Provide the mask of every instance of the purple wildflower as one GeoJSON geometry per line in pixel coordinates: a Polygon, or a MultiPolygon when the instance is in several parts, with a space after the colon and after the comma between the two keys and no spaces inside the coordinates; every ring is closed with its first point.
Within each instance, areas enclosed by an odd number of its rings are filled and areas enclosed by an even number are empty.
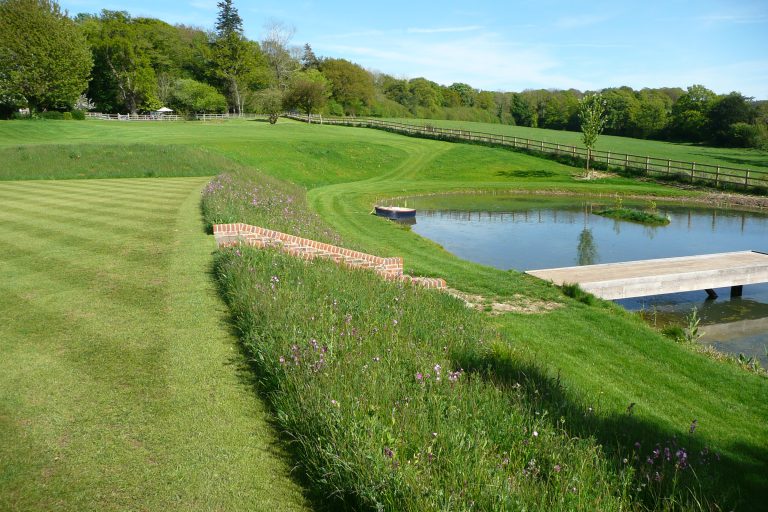
{"type": "Polygon", "coordinates": [[[416,380],[418,381],[422,381],[423,379],[423,374],[421,372],[417,372],[415,375],[416,380]]]}
{"type": "Polygon", "coordinates": [[[560,465],[559,464],[555,464],[557,465],[554,465],[553,470],[557,473],[559,473],[561,470],[562,469],[560,465]]]}

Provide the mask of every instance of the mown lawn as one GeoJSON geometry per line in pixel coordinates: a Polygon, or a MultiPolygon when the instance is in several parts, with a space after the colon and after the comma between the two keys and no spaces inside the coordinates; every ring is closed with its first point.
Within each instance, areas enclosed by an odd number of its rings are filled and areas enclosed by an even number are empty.
{"type": "Polygon", "coordinates": [[[0,510],[239,510],[290,511],[307,509],[300,487],[293,481],[264,407],[254,393],[251,376],[226,321],[226,311],[209,276],[213,242],[203,231],[199,210],[200,191],[208,178],[0,182],[0,422],[0,510]]]}

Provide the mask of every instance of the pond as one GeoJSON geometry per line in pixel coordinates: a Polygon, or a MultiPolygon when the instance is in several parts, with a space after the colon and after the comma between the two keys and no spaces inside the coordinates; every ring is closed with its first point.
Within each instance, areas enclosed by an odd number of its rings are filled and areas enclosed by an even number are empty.
{"type": "MultiPolygon", "coordinates": [[[[440,244],[448,251],[461,258],[502,269],[527,270],[747,250],[768,251],[768,214],[670,203],[659,203],[655,206],[660,214],[668,216],[672,222],[666,226],[648,226],[605,218],[592,212],[616,205],[613,199],[553,197],[535,195],[517,196],[475,194],[409,198],[408,205],[418,209],[417,220],[411,230],[440,244]]],[[[726,352],[759,358],[764,366],[768,366],[768,284],[744,286],[742,298],[730,298],[730,289],[717,289],[718,298],[713,300],[703,291],[645,297],[615,301],[630,310],[644,311],[651,321],[683,323],[695,306],[701,319],[702,341],[726,352]]],[[[653,206],[647,201],[624,201],[624,206],[645,209],[653,206]]]]}

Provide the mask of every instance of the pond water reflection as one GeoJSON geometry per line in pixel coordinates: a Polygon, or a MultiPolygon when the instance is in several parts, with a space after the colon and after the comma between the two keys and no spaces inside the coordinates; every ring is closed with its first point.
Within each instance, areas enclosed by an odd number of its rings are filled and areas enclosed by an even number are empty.
{"type": "MultiPolygon", "coordinates": [[[[526,270],[746,250],[768,251],[768,214],[676,204],[657,204],[658,212],[672,219],[668,226],[648,226],[609,219],[592,213],[597,209],[613,205],[613,200],[536,196],[450,195],[409,199],[409,204],[418,210],[417,223],[411,227],[413,231],[442,245],[445,249],[461,258],[502,269],[526,270]]],[[[709,300],[703,291],[622,300],[616,302],[631,310],[650,310],[662,320],[675,319],[679,321],[695,307],[699,310],[706,341],[723,350],[761,358],[763,365],[768,366],[765,348],[768,344],[768,284],[744,286],[743,297],[731,299],[728,289],[717,290],[719,299],[709,300]]],[[[625,201],[623,205],[641,209],[648,208],[650,203],[625,201]]]]}

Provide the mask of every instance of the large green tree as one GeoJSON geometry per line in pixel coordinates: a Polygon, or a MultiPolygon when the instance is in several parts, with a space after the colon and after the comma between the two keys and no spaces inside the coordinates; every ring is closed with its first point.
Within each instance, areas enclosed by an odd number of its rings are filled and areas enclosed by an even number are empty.
{"type": "Polygon", "coordinates": [[[228,94],[231,107],[238,114],[242,113],[250,90],[266,87],[268,80],[266,70],[266,62],[258,44],[244,37],[241,18],[230,0],[225,0],[218,3],[220,9],[216,25],[217,31],[211,46],[211,61],[215,77],[222,82],[228,94]]]}
{"type": "Polygon", "coordinates": [[[153,64],[156,52],[151,40],[147,35],[147,25],[141,21],[133,19],[127,12],[103,10],[100,16],[79,16],[78,19],[85,31],[92,48],[95,62],[94,77],[90,85],[89,94],[102,111],[116,111],[127,110],[134,115],[140,110],[151,110],[161,105],[158,96],[157,77],[153,64]]]}
{"type": "Polygon", "coordinates": [[[694,85],[687,88],[687,92],[678,99],[673,106],[671,129],[672,136],[677,139],[695,142],[700,142],[708,139],[709,112],[717,97],[715,93],[701,85],[694,85]]]}
{"type": "Polygon", "coordinates": [[[728,145],[731,141],[732,132],[731,127],[735,124],[739,123],[746,124],[751,124],[757,119],[757,110],[752,102],[752,98],[748,98],[737,92],[732,92],[729,94],[718,97],[713,103],[709,112],[709,125],[712,141],[717,144],[724,145],[728,145]]]}
{"type": "Polygon", "coordinates": [[[290,81],[284,97],[284,106],[288,109],[298,109],[307,114],[308,121],[311,121],[311,114],[317,112],[326,104],[330,94],[330,85],[327,79],[316,69],[310,69],[306,71],[298,71],[294,73],[290,81]]]}
{"type": "Polygon", "coordinates": [[[341,105],[345,114],[357,115],[366,114],[372,103],[375,93],[373,79],[370,73],[358,65],[344,59],[325,59],[321,62],[320,70],[329,81],[332,88],[332,99],[341,105]]]}
{"type": "Polygon", "coordinates": [[[179,112],[188,113],[218,113],[226,111],[227,107],[227,99],[212,86],[192,79],[178,79],[173,84],[168,98],[169,105],[179,112]]]}
{"type": "Polygon", "coordinates": [[[5,111],[27,106],[35,110],[64,109],[72,108],[80,95],[86,90],[93,62],[87,43],[80,30],[61,10],[54,0],[0,0],[0,105],[5,105],[5,111]]]}

